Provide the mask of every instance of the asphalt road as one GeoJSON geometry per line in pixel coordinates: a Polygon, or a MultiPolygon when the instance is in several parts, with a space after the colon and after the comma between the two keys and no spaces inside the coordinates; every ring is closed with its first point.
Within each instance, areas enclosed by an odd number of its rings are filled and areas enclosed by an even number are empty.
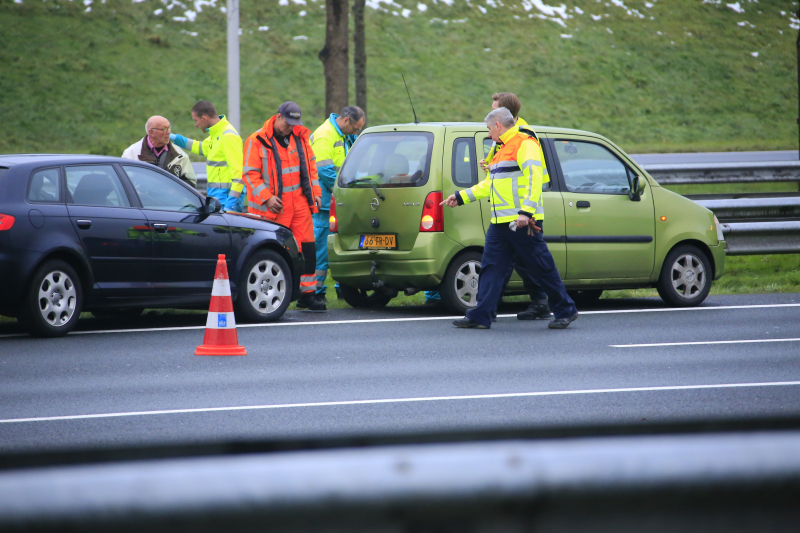
{"type": "Polygon", "coordinates": [[[33,450],[320,436],[609,423],[618,424],[800,414],[800,294],[710,297],[700,309],[670,310],[657,299],[608,300],[582,310],[582,316],[565,331],[548,330],[544,321],[520,322],[513,315],[520,305],[505,305],[492,330],[458,330],[440,310],[421,308],[397,308],[378,311],[340,310],[318,313],[291,311],[276,325],[239,327],[239,340],[249,351],[245,357],[200,357],[192,355],[203,336],[204,315],[145,318],[125,325],[129,331],[115,331],[121,324],[91,319],[83,321],[79,331],[61,339],[37,339],[17,334],[14,324],[0,324],[0,451],[33,450]]]}

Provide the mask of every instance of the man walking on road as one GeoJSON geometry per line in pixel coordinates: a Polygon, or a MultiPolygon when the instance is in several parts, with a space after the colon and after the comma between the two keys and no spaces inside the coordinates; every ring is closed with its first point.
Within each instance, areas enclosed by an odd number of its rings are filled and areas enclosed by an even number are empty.
{"type": "Polygon", "coordinates": [[[203,100],[194,105],[190,112],[197,128],[211,135],[202,141],[198,141],[174,134],[170,134],[170,140],[180,147],[207,158],[207,196],[213,196],[219,199],[225,211],[243,212],[242,151],[242,140],[237,131],[223,115],[219,115],[211,102],[203,100]]]}
{"type": "Polygon", "coordinates": [[[300,107],[294,102],[288,101],[281,105],[277,114],[270,118],[262,127],[247,138],[244,153],[244,179],[247,190],[248,212],[288,227],[301,246],[305,264],[300,283],[301,296],[297,303],[297,307],[313,310],[326,310],[325,303],[317,299],[315,292],[316,284],[315,274],[316,254],[312,214],[318,212],[321,204],[321,194],[315,162],[315,157],[309,140],[310,132],[303,126],[300,107]]]}
{"type": "Polygon", "coordinates": [[[182,149],[170,142],[170,122],[162,116],[151,116],[146,123],[146,134],[144,138],[127,148],[122,154],[121,158],[147,162],[166,170],[190,185],[194,188],[196,187],[196,177],[188,155],[182,149]]]}
{"type": "Polygon", "coordinates": [[[317,297],[324,302],[327,288],[325,284],[328,268],[327,239],[330,233],[329,224],[331,193],[342,165],[346,156],[365,124],[365,115],[362,109],[356,106],[349,106],[342,109],[341,116],[334,113],[311,135],[311,144],[316,158],[316,168],[319,178],[322,193],[320,211],[313,216],[316,248],[316,287],[317,297]]]}
{"type": "Polygon", "coordinates": [[[491,137],[500,146],[489,164],[489,174],[485,180],[472,187],[449,196],[441,204],[454,207],[490,196],[493,214],[484,247],[476,308],[468,310],[465,317],[453,322],[456,327],[487,329],[491,328],[492,314],[501,296],[505,277],[516,254],[523,259],[527,267],[543,287],[556,317],[548,326],[552,329],[564,329],[579,316],[573,301],[567,294],[552,257],[544,241],[541,227],[544,216],[542,197],[543,162],[541,148],[535,136],[520,131],[511,112],[505,108],[499,108],[489,113],[485,120],[491,137]]]}

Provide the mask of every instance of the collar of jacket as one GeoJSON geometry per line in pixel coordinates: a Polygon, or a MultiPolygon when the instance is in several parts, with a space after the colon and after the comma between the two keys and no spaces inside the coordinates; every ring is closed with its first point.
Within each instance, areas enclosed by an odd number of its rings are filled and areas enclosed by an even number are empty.
{"type": "Polygon", "coordinates": [[[527,126],[529,125],[525,120],[520,117],[518,117],[517,122],[516,120],[515,126],[519,127],[520,126],[527,126]]]}
{"type": "Polygon", "coordinates": [[[333,126],[338,135],[344,139],[346,137],[345,136],[339,127],[336,121],[337,118],[339,118],[339,114],[331,113],[329,119],[330,122],[333,126]]]}
{"type": "MultiPolygon", "coordinates": [[[[141,142],[141,146],[139,160],[147,162],[155,162],[156,159],[155,155],[150,148],[148,142],[148,138],[146,135],[141,142]]],[[[179,156],[179,154],[172,142],[168,142],[167,146],[168,158],[168,164],[174,159],[179,156]]]]}
{"type": "MultiPolygon", "coordinates": [[[[276,114],[266,121],[260,132],[267,141],[274,137],[274,123],[279,114],[276,114]]],[[[290,134],[299,138],[307,140],[310,134],[309,130],[303,126],[294,126],[290,134]]]]}
{"type": "Polygon", "coordinates": [[[220,119],[217,123],[206,130],[211,136],[217,136],[223,132],[231,127],[230,123],[229,123],[224,115],[220,115],[219,118],[220,119]]]}
{"type": "Polygon", "coordinates": [[[519,133],[519,126],[515,125],[500,136],[500,144],[504,144],[511,140],[515,135],[519,133]]]}

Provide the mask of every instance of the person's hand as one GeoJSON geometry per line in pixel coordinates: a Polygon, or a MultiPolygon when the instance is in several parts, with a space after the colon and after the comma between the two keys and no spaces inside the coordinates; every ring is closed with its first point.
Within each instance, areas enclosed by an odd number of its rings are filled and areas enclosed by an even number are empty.
{"type": "Polygon", "coordinates": [[[280,213],[282,210],[282,200],[276,196],[272,196],[267,200],[266,205],[269,211],[276,214],[280,213]]]}
{"type": "Polygon", "coordinates": [[[442,205],[446,205],[450,207],[455,207],[459,204],[458,203],[456,199],[456,195],[452,194],[439,204],[442,205]]]}
{"type": "Polygon", "coordinates": [[[319,209],[321,209],[321,197],[317,196],[316,196],[313,198],[315,206],[319,209]]]}
{"type": "Polygon", "coordinates": [[[483,159],[479,161],[479,165],[481,169],[485,172],[488,170],[488,165],[485,159],[483,159]]]}
{"type": "Polygon", "coordinates": [[[516,222],[516,226],[519,228],[525,227],[529,225],[535,226],[535,224],[532,224],[531,218],[525,215],[520,214],[517,219],[516,222]]]}

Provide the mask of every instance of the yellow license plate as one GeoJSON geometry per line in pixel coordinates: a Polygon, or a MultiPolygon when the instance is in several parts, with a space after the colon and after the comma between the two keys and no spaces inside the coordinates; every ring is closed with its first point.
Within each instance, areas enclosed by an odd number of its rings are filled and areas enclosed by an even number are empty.
{"type": "Polygon", "coordinates": [[[369,235],[362,235],[360,239],[359,249],[397,249],[396,235],[379,235],[371,234],[369,235]]]}

